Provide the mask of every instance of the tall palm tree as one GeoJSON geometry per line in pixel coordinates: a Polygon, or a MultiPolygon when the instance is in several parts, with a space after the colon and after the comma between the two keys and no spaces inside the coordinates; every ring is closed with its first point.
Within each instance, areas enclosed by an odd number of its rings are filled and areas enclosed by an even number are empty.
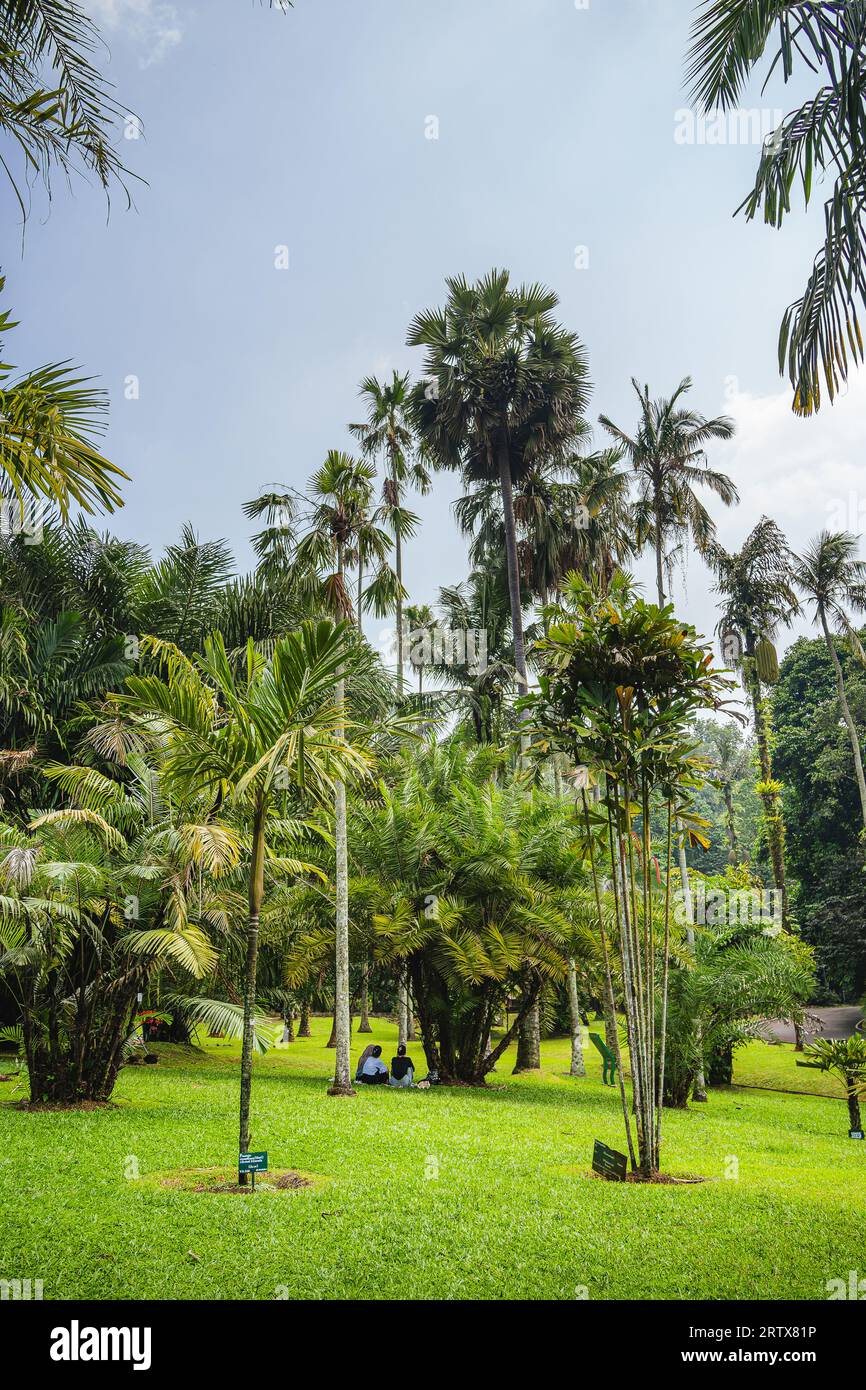
{"type": "Polygon", "coordinates": [[[866,664],[866,654],[848,615],[848,610],[863,613],[866,609],[866,564],[857,558],[858,538],[848,533],[830,533],[823,530],[811,543],[803,555],[795,557],[794,582],[814,608],[816,622],[820,625],[835,671],[839,701],[851,743],[864,827],[866,832],[866,787],[859,734],[848,703],[842,668],[831,630],[831,623],[847,641],[860,661],[866,664]]]}
{"type": "MultiPolygon", "coordinates": [[[[655,552],[657,598],[660,609],[665,606],[665,569],[670,575],[679,546],[690,537],[701,555],[707,555],[715,535],[715,525],[697,495],[695,486],[706,486],[728,506],[738,501],[738,492],[732,480],[708,466],[705,449],[709,441],[731,439],[735,426],[727,417],[708,418],[681,405],[681,398],[691,390],[692,380],[686,376],[670,398],[650,399],[649,388],[631,379],[640,404],[639,424],[633,437],[603,414],[599,421],[617,441],[634,467],[638,493],[635,505],[637,550],[650,542],[655,552]]],[[[678,823],[678,853],[680,872],[689,918],[691,898],[685,848],[685,837],[678,823]]],[[[703,1073],[699,1072],[695,1090],[695,1100],[706,1100],[703,1073]]],[[[690,947],[695,943],[691,924],[686,928],[690,947]]]]}
{"type": "Polygon", "coordinates": [[[447,279],[448,299],[444,308],[422,312],[414,319],[407,338],[410,345],[426,347],[425,380],[416,388],[413,397],[415,425],[434,465],[459,471],[469,487],[497,484],[500,488],[514,648],[514,663],[521,695],[528,691],[521,583],[514,492],[537,459],[564,454],[588,434],[585,413],[591,390],[585,351],[578,337],[559,326],[554,317],[559,297],[541,285],[511,286],[507,271],[495,270],[472,285],[463,277],[447,279]]]}
{"type": "MultiPolygon", "coordinates": [[[[318,592],[318,600],[324,609],[341,619],[352,617],[352,603],[346,579],[347,558],[356,551],[366,515],[365,510],[375,472],[372,466],[341,451],[330,451],[310,482],[311,510],[306,519],[307,530],[297,546],[295,564],[299,574],[307,576],[318,592]]],[[[353,1096],[350,1053],[351,1022],[349,966],[349,909],[348,836],[345,780],[338,777],[334,782],[336,873],[335,878],[336,897],[334,1038],[336,1049],[334,1082],[328,1093],[335,1096],[353,1096]]],[[[341,667],[337,674],[337,703],[342,708],[345,702],[345,672],[341,667]]],[[[338,730],[340,738],[345,740],[345,723],[338,730]]]]}
{"type": "MultiPolygon", "coordinates": [[[[9,511],[7,529],[16,529],[16,507],[23,523],[25,498],[41,498],[55,504],[63,521],[68,519],[71,505],[76,504],[85,512],[112,511],[123,504],[118,484],[129,476],[99,453],[94,442],[104,429],[108,402],[105,392],[92,386],[65,362],[52,363],[15,376],[15,369],[3,360],[0,366],[0,492],[9,511]]],[[[8,310],[0,312],[0,340],[15,326],[8,310]]],[[[0,293],[6,281],[0,276],[0,293]]]]}
{"type": "MultiPolygon", "coordinates": [[[[166,728],[169,741],[166,771],[183,789],[209,790],[217,801],[229,800],[244,818],[249,836],[248,905],[239,1137],[241,1153],[250,1146],[250,1108],[259,929],[268,870],[269,820],[276,794],[291,787],[323,804],[351,772],[366,769],[362,755],[345,740],[342,694],[333,695],[353,652],[346,624],[305,623],[300,630],[276,642],[268,660],[249,641],[242,673],[234,672],[220,633],[207,640],[203,656],[191,661],[174,648],[153,640],[147,649],[164,664],[166,675],[130,676],[125,704],[138,714],[166,728]]],[[[313,867],[280,859],[279,872],[292,875],[313,867]]]]}
{"type": "Polygon", "coordinates": [[[396,611],[398,692],[402,697],[404,674],[404,635],[403,605],[406,595],[403,583],[403,540],[414,535],[419,519],[406,509],[404,501],[407,487],[411,486],[424,495],[430,490],[430,475],[422,459],[413,454],[413,435],[410,412],[411,393],[408,374],[401,375],[395,370],[389,383],[382,383],[373,375],[361,383],[360,394],[367,407],[368,417],[364,423],[351,425],[350,430],[359,441],[364,455],[370,457],[384,456],[388,471],[383,488],[380,516],[387,522],[394,536],[396,584],[394,595],[394,607],[396,611]]]}
{"type": "Polygon", "coordinates": [[[800,64],[814,75],[817,91],[787,114],[771,137],[762,143],[755,185],[740,207],[751,221],[763,207],[764,223],[780,228],[792,209],[791,187],[798,182],[807,207],[814,191],[832,181],[832,193],[824,201],[824,239],[813,261],[803,294],[788,307],[781,323],[778,352],[780,373],[787,370],[794,393],[794,411],[805,415],[820,409],[822,373],[832,402],[849,369],[849,361],[863,361],[863,343],[857,311],[866,298],[866,147],[863,140],[866,99],[863,56],[866,49],[866,2],[849,0],[844,3],[792,2],[785,0],[705,0],[693,25],[688,74],[694,98],[706,110],[736,111],[747,82],[764,57],[775,30],[777,36],[767,61],[767,74],[780,73],[785,83],[801,76],[800,64]]]}
{"type": "Polygon", "coordinates": [[[784,535],[774,521],[763,517],[753,529],[738,552],[729,553],[715,543],[709,556],[716,575],[716,592],[720,597],[721,616],[717,625],[726,661],[740,670],[745,689],[752,704],[761,778],[758,791],[762,804],[774,884],[781,898],[783,923],[787,922],[788,907],[784,849],[784,822],[779,784],[773,780],[769,716],[761,685],[773,683],[778,669],[773,640],[780,627],[788,626],[800,608],[792,583],[792,557],[784,535]]]}
{"type": "Polygon", "coordinates": [[[735,484],[724,474],[709,468],[704,450],[710,441],[731,439],[736,427],[728,417],[709,419],[680,405],[682,397],[692,388],[691,378],[684,378],[670,398],[650,399],[649,388],[631,379],[640,404],[638,427],[632,436],[603,414],[599,422],[616,440],[633,466],[637,488],[636,513],[638,547],[651,544],[655,552],[658,607],[665,607],[665,570],[671,571],[677,544],[690,537],[700,554],[706,554],[715,536],[715,525],[697,495],[696,487],[707,487],[729,506],[739,501],[735,484]]]}

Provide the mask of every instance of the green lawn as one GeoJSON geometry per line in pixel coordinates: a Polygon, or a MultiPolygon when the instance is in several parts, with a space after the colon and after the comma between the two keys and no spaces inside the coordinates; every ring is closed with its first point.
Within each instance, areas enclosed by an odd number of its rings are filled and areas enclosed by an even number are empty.
{"type": "MultiPolygon", "coordinates": [[[[847,1110],[842,1100],[736,1088],[713,1092],[708,1105],[665,1114],[665,1169],[712,1179],[703,1185],[669,1187],[608,1184],[588,1176],[593,1138],[624,1148],[617,1094],[602,1087],[595,1053],[585,1082],[567,1078],[567,1042],[545,1043],[542,1075],[513,1080],[507,1059],[486,1092],[450,1089],[408,1092],[364,1088],[354,1101],[329,1100],[324,1085],[334,1055],[324,1048],[328,1022],[314,1020],[315,1038],[278,1049],[255,1064],[253,1147],[268,1148],[272,1165],[318,1174],[326,1180],[305,1191],[242,1197],[167,1190],[155,1176],[163,1169],[231,1165],[236,1145],[237,1046],[212,1044],[205,1054],[164,1047],[158,1068],[126,1068],[117,1087],[115,1111],[28,1114],[0,1104],[0,1278],[42,1279],[46,1298],[575,1298],[583,1287],[590,1298],[824,1298],[826,1280],[866,1270],[866,1144],[847,1140],[847,1110]],[[725,1177],[737,1159],[738,1178],[725,1177]]],[[[795,1068],[792,1048],[753,1043],[739,1056],[738,1082],[819,1091],[827,1083],[816,1073],[795,1068]]],[[[395,1027],[376,1021],[376,1035],[391,1052],[395,1027]]]]}

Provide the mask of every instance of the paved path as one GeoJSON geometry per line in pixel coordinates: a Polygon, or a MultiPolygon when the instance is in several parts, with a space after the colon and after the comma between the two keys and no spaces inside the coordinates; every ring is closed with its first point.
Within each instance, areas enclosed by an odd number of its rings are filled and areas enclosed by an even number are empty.
{"type": "MultiPolygon", "coordinates": [[[[808,1014],[819,1021],[817,1033],[808,1032],[807,1040],[817,1036],[830,1039],[843,1039],[852,1036],[858,1023],[863,1021],[863,1012],[858,1006],[837,1006],[826,1008],[808,1008],[808,1014]]],[[[764,1030],[782,1042],[791,1043],[795,1042],[794,1029],[790,1024],[777,1020],[767,1020],[764,1026],[764,1030]]]]}

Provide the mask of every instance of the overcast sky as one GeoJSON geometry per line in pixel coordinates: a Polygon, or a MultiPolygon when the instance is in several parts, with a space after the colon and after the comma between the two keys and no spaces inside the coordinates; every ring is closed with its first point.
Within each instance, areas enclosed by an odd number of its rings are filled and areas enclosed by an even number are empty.
{"type": "MultiPolygon", "coordinates": [[[[264,485],[279,481],[301,487],[329,448],[350,446],[345,423],[358,417],[357,384],[368,373],[420,367],[419,353],[405,348],[406,327],[417,310],[442,302],[445,276],[507,266],[516,278],[545,281],[561,295],[560,319],[586,343],[595,387],[591,412],[634,424],[633,374],[663,395],[690,373],[696,409],[735,417],[738,438],[711,456],[738,483],[742,505],[729,513],[712,501],[723,543],[735,547],[763,512],[775,517],[796,548],[825,524],[860,530],[866,377],[812,421],[796,420],[774,362],[780,313],[802,288],[820,233],[820,206],[779,232],[731,216],[750,187],[759,150],[755,142],[683,143],[684,60],[692,5],[683,0],[377,0],[301,0],[285,16],[242,0],[86,0],[108,43],[107,69],[124,102],[141,116],[145,135],[124,145],[128,163],[143,179],[130,212],[115,195],[109,220],[100,193],[83,185],[57,189],[50,210],[36,201],[23,246],[10,198],[4,219],[7,301],[23,322],[6,343],[6,358],[23,365],[70,356],[104,381],[113,401],[106,450],[131,476],[125,507],[110,525],[160,551],[189,519],[203,537],[227,536],[245,568],[251,557],[241,505],[264,485]]],[[[466,573],[465,546],[450,520],[455,481],[444,475],[418,507],[424,525],[408,552],[408,585],[415,601],[427,601],[466,573]]],[[[707,632],[715,623],[708,576],[694,558],[676,588],[680,611],[707,632]]],[[[755,88],[746,105],[788,108],[799,93],[755,88]]]]}

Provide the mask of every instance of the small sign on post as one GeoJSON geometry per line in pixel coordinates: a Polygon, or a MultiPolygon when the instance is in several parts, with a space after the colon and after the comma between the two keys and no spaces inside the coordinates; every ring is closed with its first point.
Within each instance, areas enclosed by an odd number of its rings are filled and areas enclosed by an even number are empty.
{"type": "Polygon", "coordinates": [[[268,1168],[268,1155],[266,1151],[260,1152],[240,1153],[239,1158],[238,1170],[239,1174],[239,1182],[244,1174],[248,1173],[252,1174],[252,1190],[255,1190],[255,1178],[256,1172],[266,1172],[268,1168]]]}
{"type": "Polygon", "coordinates": [[[864,1140],[864,1130],[859,1130],[849,1129],[849,1138],[856,1140],[864,1140]]]}
{"type": "Polygon", "coordinates": [[[609,1180],[625,1182],[628,1164],[628,1156],[611,1149],[600,1141],[595,1140],[592,1164],[593,1171],[609,1180]]]}

